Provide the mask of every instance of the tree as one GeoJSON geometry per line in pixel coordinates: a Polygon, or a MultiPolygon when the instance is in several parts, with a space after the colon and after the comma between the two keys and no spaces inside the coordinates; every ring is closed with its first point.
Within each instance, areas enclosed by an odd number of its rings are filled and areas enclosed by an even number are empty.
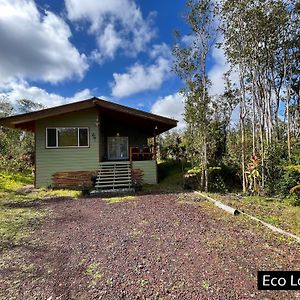
{"type": "Polygon", "coordinates": [[[201,188],[208,191],[208,138],[209,128],[211,121],[211,104],[212,100],[208,93],[208,89],[210,85],[207,74],[207,62],[208,54],[215,41],[216,31],[214,9],[214,2],[209,0],[189,0],[186,5],[187,9],[186,18],[187,23],[190,29],[190,37],[193,42],[189,45],[183,45],[181,41],[181,36],[179,32],[176,32],[176,43],[173,49],[173,53],[175,57],[174,70],[184,82],[185,86],[182,90],[185,98],[185,119],[187,126],[187,149],[192,165],[200,165],[202,170],[201,179],[201,188]]]}
{"type": "Polygon", "coordinates": [[[299,15],[296,1],[263,0],[245,1],[247,0],[236,1],[222,0],[220,4],[221,27],[224,38],[223,46],[226,56],[232,67],[237,69],[239,74],[240,110],[240,123],[242,154],[241,162],[243,175],[243,190],[246,192],[245,159],[250,159],[245,156],[246,150],[245,123],[247,118],[251,116],[252,120],[252,156],[259,152],[261,168],[261,186],[264,187],[265,177],[265,158],[266,150],[274,140],[279,140],[279,121],[280,105],[285,101],[286,135],[289,157],[291,152],[291,109],[292,85],[296,67],[298,63],[296,57],[299,53],[299,46],[295,41],[299,40],[299,15]]]}
{"type": "MultiPolygon", "coordinates": [[[[4,169],[7,171],[24,171],[30,167],[33,163],[34,151],[34,137],[33,133],[29,132],[24,132],[14,129],[0,127],[0,169],[4,169]]],[[[30,100],[24,99],[16,101],[15,107],[13,106],[8,97],[2,97],[0,100],[0,117],[7,117],[12,115],[18,112],[24,113],[39,109],[44,108],[42,105],[30,100]]]]}

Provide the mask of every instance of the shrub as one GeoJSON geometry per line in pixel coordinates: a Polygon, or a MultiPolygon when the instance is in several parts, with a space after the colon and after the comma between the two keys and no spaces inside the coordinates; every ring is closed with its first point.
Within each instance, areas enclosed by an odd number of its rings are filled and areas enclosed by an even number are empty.
{"type": "Polygon", "coordinates": [[[209,167],[208,171],[209,175],[209,191],[216,192],[227,192],[228,190],[224,179],[222,167],[209,167]]]}
{"type": "Polygon", "coordinates": [[[266,147],[265,168],[264,166],[265,174],[265,183],[264,188],[266,193],[270,195],[278,194],[281,190],[280,186],[280,182],[285,172],[285,166],[287,158],[287,148],[286,143],[282,143],[278,144],[275,143],[266,147]]]}
{"type": "MultiPolygon", "coordinates": [[[[208,168],[209,184],[209,191],[214,192],[226,192],[234,190],[236,188],[240,188],[240,182],[239,178],[237,174],[238,173],[237,169],[233,166],[227,166],[224,164],[217,166],[212,166],[208,168]]],[[[199,167],[193,167],[186,172],[184,176],[184,189],[198,189],[201,185],[201,175],[202,169],[199,167]]]]}
{"type": "Polygon", "coordinates": [[[201,168],[199,167],[194,167],[190,169],[184,174],[184,189],[193,190],[197,189],[200,187],[201,183],[201,168]]]}
{"type": "Polygon", "coordinates": [[[283,169],[283,174],[278,183],[278,185],[279,191],[281,195],[285,196],[289,195],[289,191],[294,187],[300,183],[300,165],[289,165],[283,169]]]}

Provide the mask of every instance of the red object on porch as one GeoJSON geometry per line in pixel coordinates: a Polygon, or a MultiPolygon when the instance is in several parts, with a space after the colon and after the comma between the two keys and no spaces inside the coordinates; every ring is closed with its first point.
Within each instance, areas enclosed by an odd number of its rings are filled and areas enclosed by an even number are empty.
{"type": "Polygon", "coordinates": [[[142,152],[142,159],[145,160],[151,160],[152,158],[152,154],[150,148],[151,147],[145,146],[147,147],[143,147],[142,152]]]}
{"type": "Polygon", "coordinates": [[[132,153],[131,151],[132,155],[132,160],[133,160],[135,161],[140,159],[140,152],[139,147],[132,147],[132,153]]]}

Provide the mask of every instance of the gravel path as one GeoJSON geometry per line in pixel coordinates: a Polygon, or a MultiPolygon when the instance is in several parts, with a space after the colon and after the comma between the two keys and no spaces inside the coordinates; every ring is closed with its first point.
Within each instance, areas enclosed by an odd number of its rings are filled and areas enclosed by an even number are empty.
{"type": "Polygon", "coordinates": [[[52,210],[51,216],[33,235],[27,243],[2,254],[0,276],[0,299],[46,299],[50,300],[85,299],[188,299],[300,299],[300,293],[295,291],[287,292],[283,291],[277,292],[257,291],[256,284],[257,270],[300,270],[299,245],[291,244],[263,228],[240,216],[234,217],[226,214],[203,200],[196,202],[192,195],[172,194],[139,196],[132,200],[108,204],[103,200],[94,198],[77,200],[69,199],[54,199],[41,206],[52,210]]]}

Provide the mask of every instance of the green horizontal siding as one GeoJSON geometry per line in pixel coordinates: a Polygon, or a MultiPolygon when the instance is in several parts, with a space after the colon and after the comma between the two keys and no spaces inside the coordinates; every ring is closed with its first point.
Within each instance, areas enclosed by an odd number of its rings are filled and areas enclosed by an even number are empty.
{"type": "Polygon", "coordinates": [[[97,170],[99,159],[99,137],[98,128],[96,125],[96,118],[98,113],[96,109],[91,109],[59,116],[45,119],[37,121],[36,126],[36,187],[47,187],[52,185],[52,175],[57,172],[72,171],[89,171],[97,170]],[[46,128],[49,127],[89,127],[89,134],[90,148],[74,148],[52,149],[46,149],[46,128]]]}
{"type": "Polygon", "coordinates": [[[133,169],[139,169],[143,170],[144,173],[143,182],[149,184],[157,184],[157,168],[156,161],[154,160],[150,160],[146,161],[134,161],[132,162],[133,166],[133,169]]]}

